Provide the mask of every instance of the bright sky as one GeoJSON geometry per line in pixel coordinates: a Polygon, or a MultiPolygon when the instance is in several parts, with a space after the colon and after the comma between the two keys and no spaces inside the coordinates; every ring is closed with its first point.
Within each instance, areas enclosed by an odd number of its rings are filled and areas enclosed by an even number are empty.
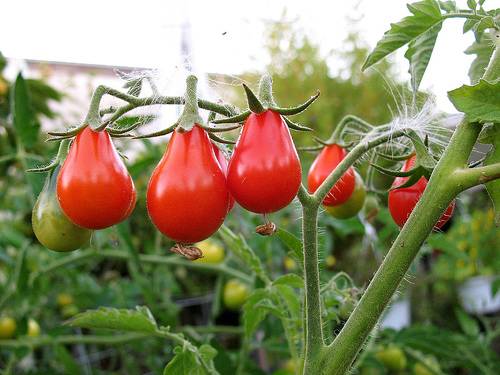
{"type": "MultiPolygon", "coordinates": [[[[283,1],[259,0],[247,1],[223,0],[201,1],[184,0],[175,2],[163,0],[88,0],[84,1],[52,0],[48,1],[26,0],[5,0],[2,5],[2,21],[0,25],[0,50],[8,57],[170,69],[179,62],[180,38],[181,25],[187,21],[191,24],[192,53],[196,70],[202,72],[237,73],[250,69],[261,68],[267,63],[262,49],[263,41],[262,32],[266,21],[279,20],[286,6],[288,17],[325,51],[342,48],[342,42],[348,31],[347,16],[365,15],[359,24],[361,36],[372,47],[392,22],[396,22],[408,13],[403,0],[388,0],[382,1],[364,0],[355,8],[356,1],[310,1],[299,0],[283,1]]],[[[440,109],[452,112],[453,108],[446,98],[446,92],[468,82],[466,74],[472,57],[466,56],[461,52],[472,42],[472,35],[461,36],[462,21],[448,20],[439,38],[430,66],[422,83],[422,88],[429,89],[436,93],[440,109]]],[[[402,75],[409,68],[401,52],[395,57],[402,75]]],[[[499,0],[489,0],[491,7],[499,0]]],[[[466,1],[458,1],[462,6],[466,1]]]]}

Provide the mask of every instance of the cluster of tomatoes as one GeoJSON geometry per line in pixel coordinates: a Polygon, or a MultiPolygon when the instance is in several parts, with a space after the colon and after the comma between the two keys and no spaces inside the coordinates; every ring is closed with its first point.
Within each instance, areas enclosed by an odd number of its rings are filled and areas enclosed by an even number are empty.
{"type": "MultiPolygon", "coordinates": [[[[242,130],[229,162],[222,150],[211,141],[207,128],[194,121],[187,127],[178,127],[173,133],[165,153],[151,176],[147,190],[147,209],[152,222],[164,235],[176,242],[180,253],[193,260],[203,254],[189,245],[204,240],[216,232],[233,206],[235,201],[248,211],[265,215],[283,209],[296,197],[301,183],[301,164],[289,130],[290,125],[277,109],[261,107],[256,111],[251,112],[244,122],[242,130]]],[[[132,180],[107,131],[95,131],[87,126],[76,135],[62,166],[52,171],[34,207],[32,220],[34,232],[41,243],[48,248],[57,251],[69,251],[77,249],[88,243],[93,230],[103,229],[121,222],[131,214],[136,204],[136,191],[132,180]]],[[[332,216],[343,219],[356,215],[364,205],[366,193],[361,176],[351,167],[343,175],[324,198],[323,205],[332,216]]],[[[308,190],[314,192],[346,156],[346,150],[336,143],[324,147],[312,165],[308,174],[308,190]]],[[[389,208],[396,222],[402,226],[425,188],[427,180],[423,177],[418,183],[408,188],[392,190],[389,196],[389,208]]],[[[451,207],[437,225],[438,228],[449,218],[451,207]]],[[[268,234],[276,229],[273,225],[258,233],[268,234]]],[[[414,159],[409,159],[404,168],[409,169],[414,159]]]]}

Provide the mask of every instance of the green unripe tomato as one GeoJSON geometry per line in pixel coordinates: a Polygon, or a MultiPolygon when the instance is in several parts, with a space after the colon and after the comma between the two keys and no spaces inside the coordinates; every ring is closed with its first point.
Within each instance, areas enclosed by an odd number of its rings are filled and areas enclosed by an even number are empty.
{"type": "Polygon", "coordinates": [[[31,318],[28,321],[28,326],[27,335],[30,337],[38,337],[40,334],[41,330],[39,325],[37,321],[31,318]]]}
{"type": "Polygon", "coordinates": [[[232,279],[227,282],[224,287],[223,294],[223,300],[224,304],[228,309],[233,310],[238,310],[246,301],[249,296],[250,291],[247,285],[235,279],[232,279]]]}
{"type": "Polygon", "coordinates": [[[57,295],[57,302],[58,306],[62,308],[69,305],[73,304],[73,298],[70,294],[66,293],[61,293],[57,295]]]}
{"type": "Polygon", "coordinates": [[[203,252],[203,257],[200,258],[194,261],[200,263],[212,264],[216,264],[221,263],[224,259],[225,255],[224,248],[219,244],[209,239],[203,241],[196,244],[196,246],[203,252]]]}
{"type": "Polygon", "coordinates": [[[401,371],[405,369],[407,364],[406,354],[399,348],[394,346],[390,346],[377,352],[375,356],[386,368],[392,371],[401,371]]]}
{"type": "Polygon", "coordinates": [[[14,319],[8,316],[2,316],[4,317],[0,317],[0,339],[9,339],[13,337],[15,333],[17,327],[16,323],[14,319]]]}
{"type": "Polygon", "coordinates": [[[59,166],[47,177],[44,186],[35,204],[32,214],[32,222],[33,230],[37,238],[42,245],[51,250],[61,252],[66,252],[76,250],[89,243],[92,234],[91,230],[82,228],[74,224],[65,216],[60,207],[56,194],[57,176],[59,172],[59,166]]]}
{"type": "Polygon", "coordinates": [[[283,264],[285,269],[287,272],[291,272],[295,271],[298,267],[296,262],[295,261],[295,260],[288,256],[285,256],[283,260],[283,264]]]}
{"type": "Polygon", "coordinates": [[[365,187],[362,178],[356,170],[355,173],[355,185],[354,190],[349,199],[344,203],[340,205],[334,206],[325,206],[326,211],[335,218],[340,219],[348,219],[356,216],[363,207],[365,201],[366,193],[365,187]]]}

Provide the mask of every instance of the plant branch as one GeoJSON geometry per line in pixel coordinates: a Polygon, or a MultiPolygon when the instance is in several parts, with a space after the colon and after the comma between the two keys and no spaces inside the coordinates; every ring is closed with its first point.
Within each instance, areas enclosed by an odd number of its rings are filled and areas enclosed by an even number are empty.
{"type": "MultiPolygon", "coordinates": [[[[139,261],[143,263],[171,265],[182,266],[208,272],[221,273],[237,278],[248,283],[252,282],[251,277],[239,271],[228,267],[224,264],[209,264],[193,262],[181,259],[175,255],[167,256],[140,254],[139,261]]],[[[33,275],[30,279],[31,286],[42,275],[53,272],[61,268],[90,259],[103,258],[110,258],[128,260],[131,256],[128,252],[112,249],[101,251],[94,249],[89,249],[77,253],[73,255],[64,257],[53,262],[33,275]]]]}
{"type": "Polygon", "coordinates": [[[486,166],[473,168],[457,169],[451,177],[454,179],[458,192],[460,192],[477,185],[483,184],[496,179],[500,178],[500,163],[497,163],[486,166]]]}

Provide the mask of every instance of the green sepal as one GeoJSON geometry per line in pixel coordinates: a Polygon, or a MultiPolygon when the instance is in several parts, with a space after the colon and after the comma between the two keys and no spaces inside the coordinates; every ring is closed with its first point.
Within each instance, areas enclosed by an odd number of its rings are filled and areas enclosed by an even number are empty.
{"type": "Polygon", "coordinates": [[[222,119],[215,120],[210,122],[216,124],[237,123],[240,123],[245,121],[251,113],[250,109],[245,111],[235,116],[234,116],[222,119]]]}
{"type": "Polygon", "coordinates": [[[428,180],[430,178],[430,174],[424,169],[420,167],[421,168],[417,168],[418,171],[411,175],[408,179],[404,184],[393,187],[389,190],[395,190],[401,188],[405,188],[410,187],[417,183],[420,179],[421,177],[425,177],[428,180]]]}
{"type": "Polygon", "coordinates": [[[230,144],[232,145],[236,143],[236,142],[220,137],[214,134],[215,133],[208,132],[208,136],[211,137],[209,138],[217,142],[224,144],[230,144]]]}
{"type": "Polygon", "coordinates": [[[323,146],[304,146],[300,147],[297,147],[297,151],[311,152],[315,152],[319,151],[323,149],[323,146]]]}
{"type": "Polygon", "coordinates": [[[247,85],[243,83],[243,87],[247,98],[248,106],[251,112],[258,114],[261,113],[265,112],[267,110],[261,102],[253,92],[247,85]]]}
{"type": "Polygon", "coordinates": [[[294,107],[284,108],[275,106],[271,107],[270,108],[270,109],[279,113],[284,116],[290,116],[298,114],[304,111],[319,97],[320,93],[318,89],[317,93],[307,100],[307,101],[300,105],[294,107]]]}
{"type": "Polygon", "coordinates": [[[238,123],[236,124],[231,126],[217,127],[212,127],[204,125],[200,125],[202,128],[208,132],[214,133],[223,132],[234,130],[239,128],[243,125],[238,123]]]}
{"type": "Polygon", "coordinates": [[[131,131],[136,129],[140,124],[141,123],[137,122],[127,127],[120,128],[108,127],[107,130],[111,135],[111,133],[116,134],[122,134],[127,133],[131,131]]]}
{"type": "Polygon", "coordinates": [[[379,151],[375,151],[376,155],[388,160],[393,161],[404,161],[410,158],[415,152],[412,149],[411,151],[405,154],[401,155],[390,155],[379,151]]]}
{"type": "Polygon", "coordinates": [[[83,124],[78,126],[70,128],[67,130],[62,132],[52,131],[47,132],[47,134],[48,134],[55,137],[71,137],[75,136],[87,126],[86,124],[83,124]]]}
{"type": "Polygon", "coordinates": [[[161,136],[166,135],[174,131],[178,125],[177,123],[176,123],[165,129],[151,133],[142,135],[138,135],[131,138],[133,139],[141,139],[157,137],[161,136]]]}
{"type": "Polygon", "coordinates": [[[59,163],[56,159],[48,164],[47,165],[35,168],[27,169],[26,172],[29,173],[42,173],[51,171],[55,169],[59,164],[59,163]]]}
{"type": "Polygon", "coordinates": [[[428,148],[425,144],[425,141],[422,141],[415,131],[411,130],[406,131],[406,136],[410,139],[414,146],[417,159],[416,160],[416,164],[425,168],[432,171],[436,165],[436,161],[430,153],[428,148]]]}
{"type": "Polygon", "coordinates": [[[109,135],[114,138],[133,138],[134,136],[133,134],[129,133],[114,133],[107,130],[109,135]]]}
{"type": "Polygon", "coordinates": [[[398,171],[386,168],[376,164],[372,163],[370,163],[371,166],[380,172],[393,177],[409,177],[414,174],[419,172],[418,171],[418,167],[412,169],[408,171],[398,171]]]}
{"type": "Polygon", "coordinates": [[[286,117],[283,116],[283,118],[288,127],[294,130],[301,131],[313,131],[313,129],[293,122],[286,117]]]}

